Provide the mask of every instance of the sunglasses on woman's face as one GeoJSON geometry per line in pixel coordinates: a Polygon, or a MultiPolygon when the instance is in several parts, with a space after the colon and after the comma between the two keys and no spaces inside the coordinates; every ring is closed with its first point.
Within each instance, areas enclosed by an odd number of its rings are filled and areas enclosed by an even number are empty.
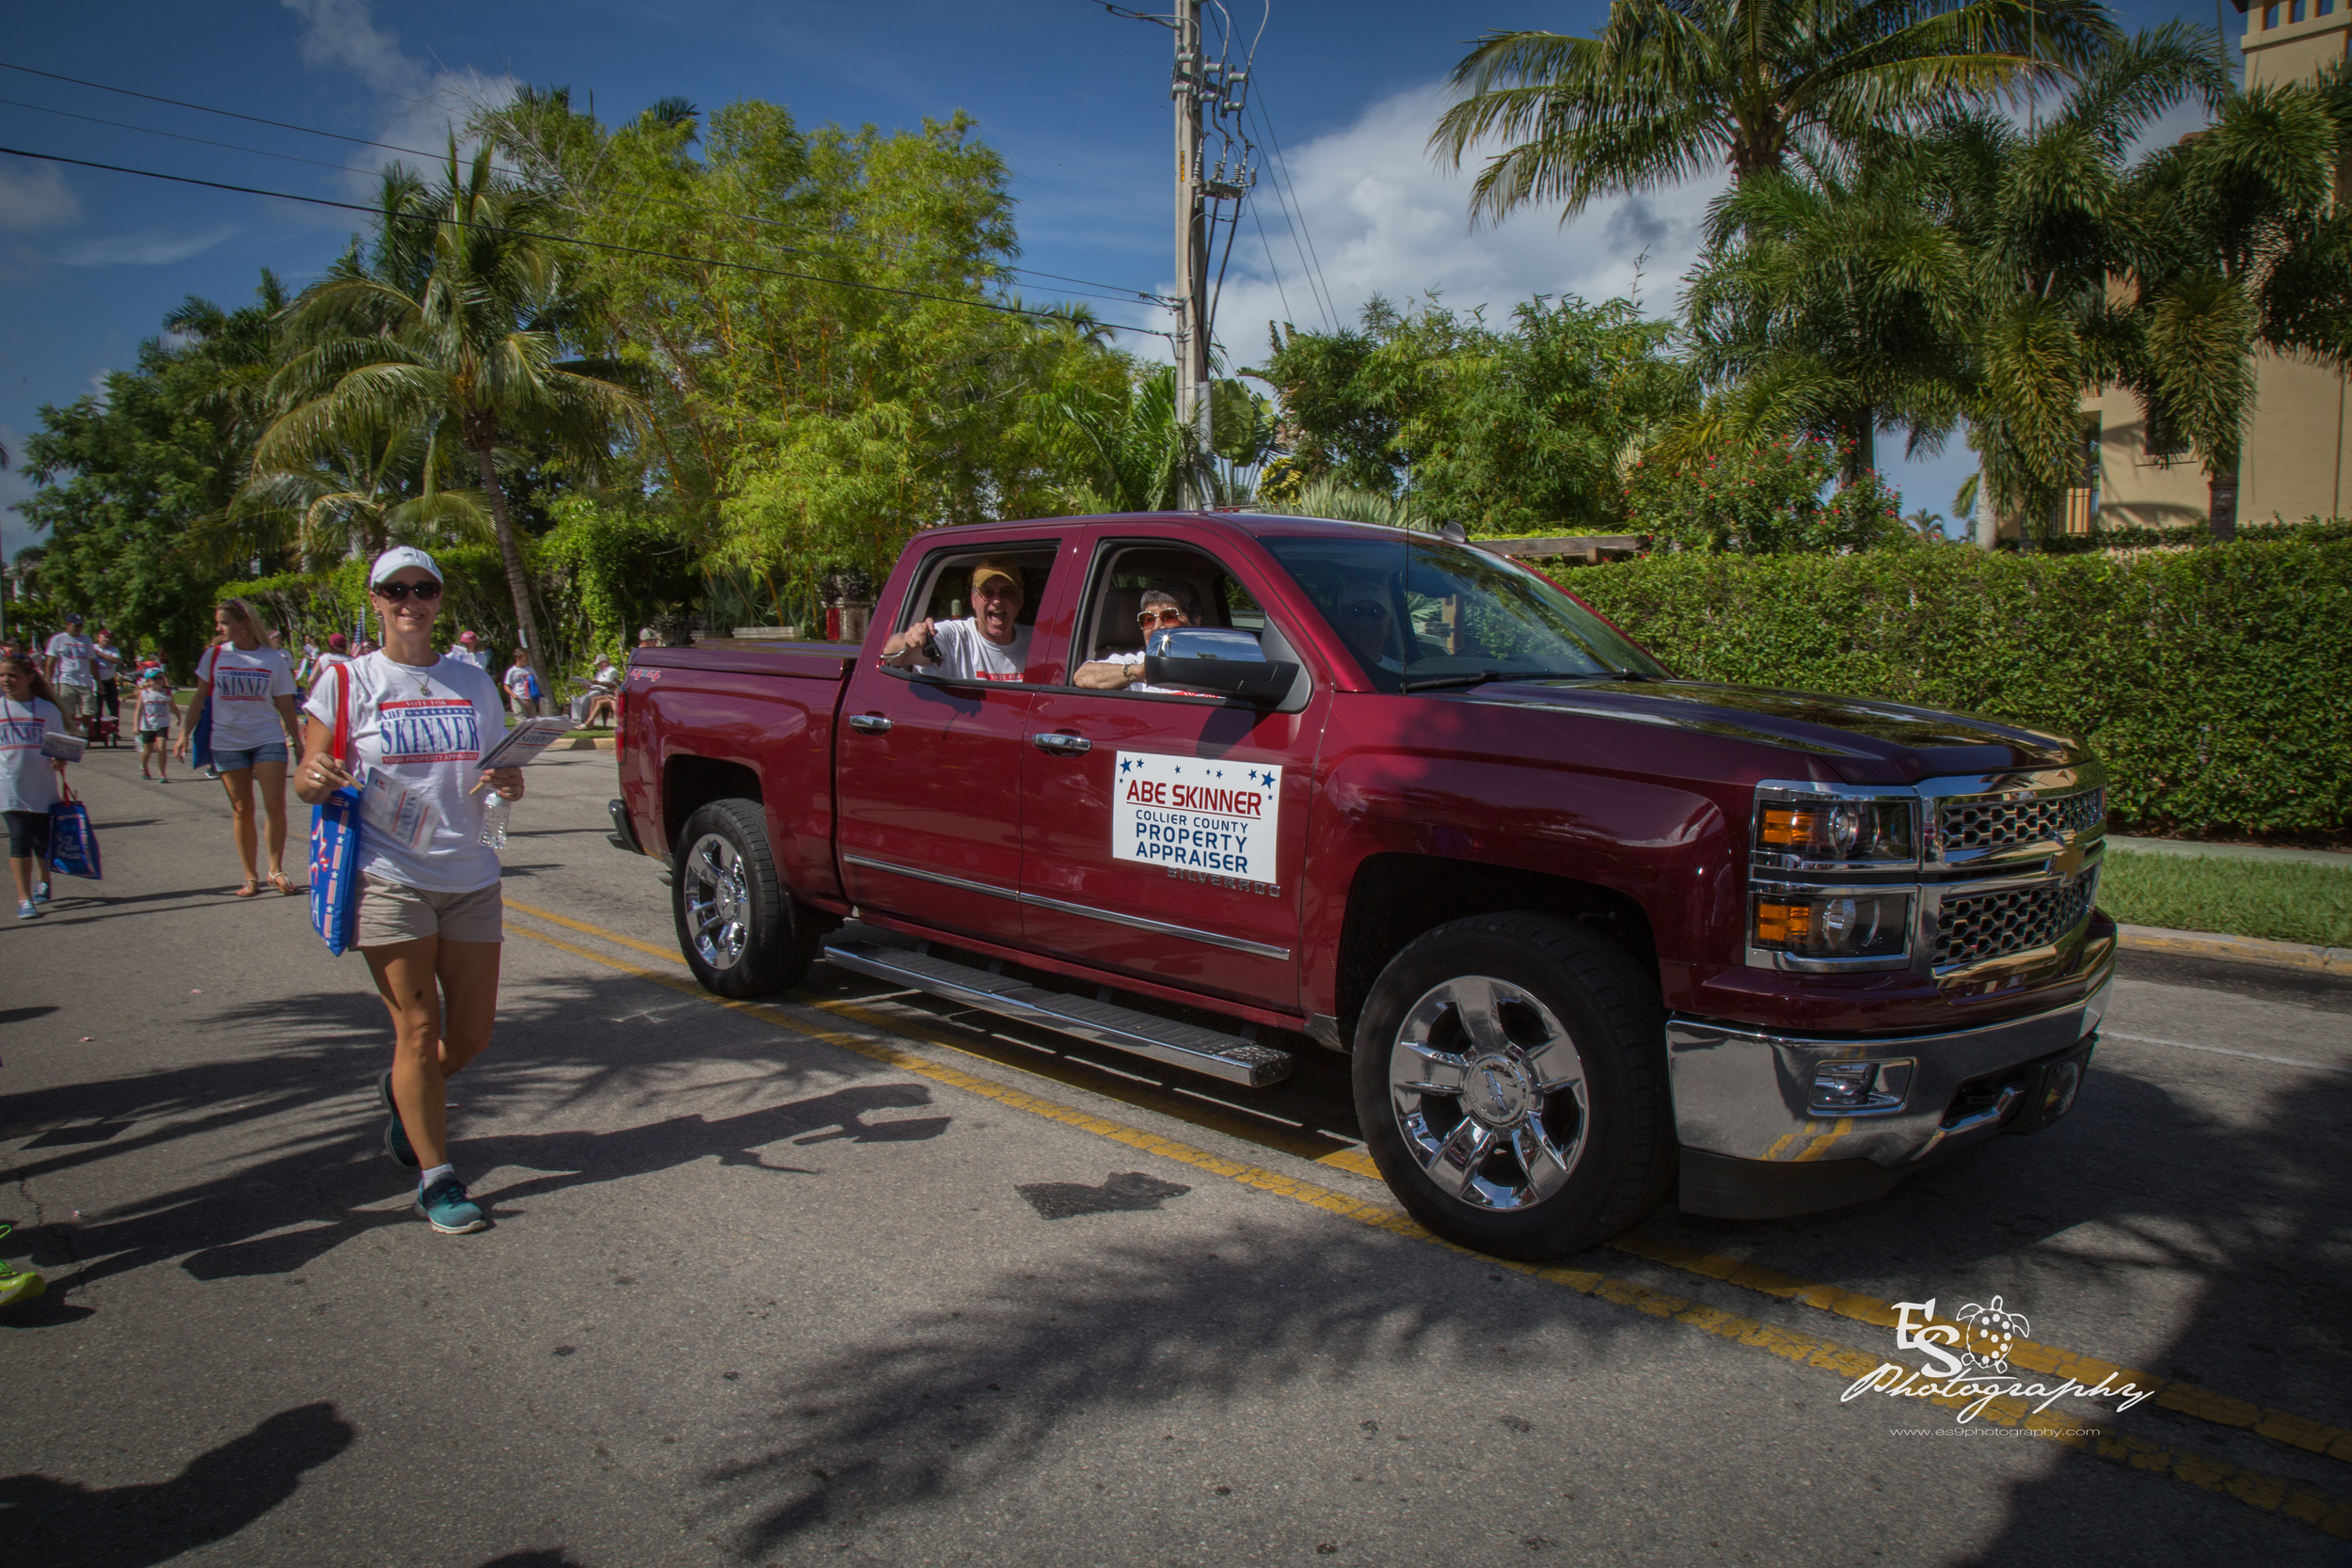
{"type": "Polygon", "coordinates": [[[1138,625],[1147,629],[1158,625],[1183,626],[1187,624],[1187,618],[1183,611],[1174,610],[1140,611],[1137,616],[1138,625]]]}
{"type": "Polygon", "coordinates": [[[393,604],[398,604],[412,596],[421,603],[428,603],[441,597],[443,585],[437,581],[427,579],[412,582],[394,580],[377,584],[373,591],[375,594],[393,604]]]}

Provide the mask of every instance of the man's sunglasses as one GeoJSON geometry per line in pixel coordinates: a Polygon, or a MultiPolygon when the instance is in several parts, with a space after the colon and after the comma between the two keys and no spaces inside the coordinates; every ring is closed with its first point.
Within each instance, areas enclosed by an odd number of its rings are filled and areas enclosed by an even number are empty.
{"type": "Polygon", "coordinates": [[[1368,601],[1357,601],[1347,605],[1343,611],[1347,619],[1364,619],[1376,620],[1385,619],[1386,610],[1379,604],[1368,601]]]}
{"type": "Polygon", "coordinates": [[[1140,626],[1148,629],[1159,624],[1185,625],[1188,619],[1183,611],[1174,610],[1145,610],[1138,613],[1136,618],[1140,626]]]}
{"type": "Polygon", "coordinates": [[[398,604],[412,596],[421,603],[430,602],[441,597],[443,590],[442,582],[428,579],[417,582],[390,581],[377,584],[372,592],[391,603],[398,604]]]}

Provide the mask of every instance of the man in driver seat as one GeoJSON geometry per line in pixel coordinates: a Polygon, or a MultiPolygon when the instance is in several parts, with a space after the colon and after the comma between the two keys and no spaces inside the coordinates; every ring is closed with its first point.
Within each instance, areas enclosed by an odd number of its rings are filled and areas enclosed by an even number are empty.
{"type": "Polygon", "coordinates": [[[1154,587],[1142,594],[1137,620],[1146,646],[1082,665],[1072,679],[1075,686],[1085,689],[1104,690],[1132,689],[1148,693],[1174,690],[1142,684],[1143,660],[1151,639],[1160,631],[1187,627],[1195,623],[1188,605],[1189,592],[1179,588],[1154,587]]]}
{"type": "Polygon", "coordinates": [[[973,567],[971,588],[972,616],[954,620],[920,620],[888,640],[882,651],[882,662],[904,668],[926,666],[945,680],[1023,681],[1032,628],[1017,620],[1026,596],[1020,566],[1009,558],[987,558],[973,567]]]}

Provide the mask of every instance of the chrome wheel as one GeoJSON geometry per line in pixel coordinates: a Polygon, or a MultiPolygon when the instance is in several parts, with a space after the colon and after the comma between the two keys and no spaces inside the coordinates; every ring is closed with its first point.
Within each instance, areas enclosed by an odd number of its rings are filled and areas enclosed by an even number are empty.
{"type": "Polygon", "coordinates": [[[1585,1148],[1588,1117],[1584,1065],[1576,1044],[1554,1013],[1525,990],[1500,979],[1471,974],[1448,980],[1427,990],[1406,1013],[1391,1046],[1389,1075],[1391,1107],[1406,1149],[1439,1192],[1461,1205],[1483,1211],[1518,1211],[1542,1202],[1563,1189],[1585,1148]]]}
{"type": "Polygon", "coordinates": [[[752,942],[752,901],[741,854],[724,836],[715,832],[703,834],[691,847],[680,873],[688,938],[702,959],[713,971],[726,971],[741,961],[752,942]]]}

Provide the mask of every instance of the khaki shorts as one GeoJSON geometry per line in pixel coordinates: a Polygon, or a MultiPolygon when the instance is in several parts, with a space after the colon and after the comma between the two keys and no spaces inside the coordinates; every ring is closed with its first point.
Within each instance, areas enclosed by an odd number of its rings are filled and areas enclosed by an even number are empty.
{"type": "Polygon", "coordinates": [[[62,685],[56,685],[52,688],[61,718],[69,721],[94,715],[97,707],[95,688],[62,685]]]}
{"type": "Polygon", "coordinates": [[[502,896],[500,883],[469,892],[451,893],[419,889],[363,874],[358,906],[357,945],[362,948],[389,945],[434,936],[452,942],[498,943],[502,942],[502,896]]]}

